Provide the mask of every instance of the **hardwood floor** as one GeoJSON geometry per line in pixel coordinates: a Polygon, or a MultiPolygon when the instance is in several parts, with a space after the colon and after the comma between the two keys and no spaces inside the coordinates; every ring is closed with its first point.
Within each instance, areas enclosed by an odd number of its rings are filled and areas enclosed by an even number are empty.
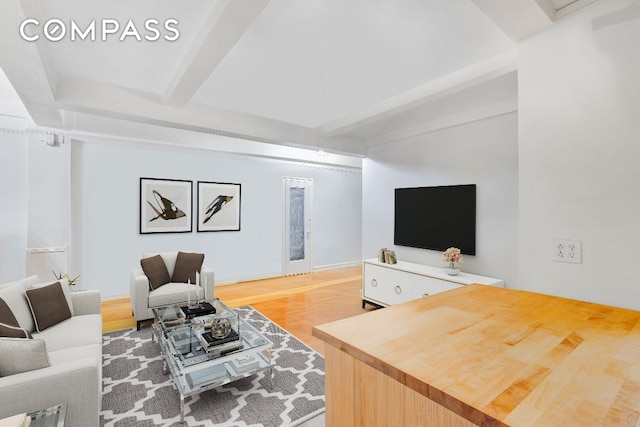
{"type": "MultiPolygon", "coordinates": [[[[244,305],[251,305],[279,325],[320,353],[324,354],[324,343],[310,334],[313,326],[363,313],[373,309],[369,305],[363,310],[359,293],[361,288],[361,267],[352,268],[269,279],[215,287],[215,295],[232,308],[244,305]]],[[[104,332],[134,327],[136,322],[131,315],[131,306],[128,298],[102,302],[103,328],[104,332]]]]}

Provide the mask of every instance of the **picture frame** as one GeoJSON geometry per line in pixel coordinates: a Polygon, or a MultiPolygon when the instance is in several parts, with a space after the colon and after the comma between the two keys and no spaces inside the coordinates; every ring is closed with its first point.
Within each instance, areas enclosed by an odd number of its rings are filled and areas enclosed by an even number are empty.
{"type": "Polygon", "coordinates": [[[140,178],[140,217],[139,225],[141,234],[164,233],[175,233],[192,232],[192,204],[193,182],[186,180],[150,178],[140,178]]]}
{"type": "Polygon", "coordinates": [[[241,225],[241,184],[233,183],[227,183],[198,181],[197,186],[197,232],[226,231],[240,231],[241,225]]]}

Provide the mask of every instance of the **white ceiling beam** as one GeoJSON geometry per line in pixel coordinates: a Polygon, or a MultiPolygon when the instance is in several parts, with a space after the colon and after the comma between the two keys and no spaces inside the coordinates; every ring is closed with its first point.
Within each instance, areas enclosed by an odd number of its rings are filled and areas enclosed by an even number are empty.
{"type": "Polygon", "coordinates": [[[35,123],[42,126],[59,127],[63,125],[61,113],[54,105],[57,78],[45,42],[41,40],[30,42],[23,40],[19,33],[19,27],[25,18],[34,18],[42,21],[42,13],[36,0],[13,0],[1,2],[0,9],[0,66],[18,94],[35,123]]]}
{"type": "Polygon", "coordinates": [[[400,129],[395,129],[389,132],[371,137],[366,139],[366,146],[371,147],[397,141],[426,134],[448,128],[510,113],[517,111],[518,106],[517,97],[512,97],[507,99],[495,102],[469,110],[460,112],[449,116],[427,121],[414,126],[400,129]]]}
{"type": "Polygon", "coordinates": [[[233,137],[290,146],[303,146],[335,152],[362,155],[366,154],[366,148],[361,139],[347,138],[326,138],[317,135],[314,129],[261,117],[236,112],[206,105],[191,103],[179,109],[159,104],[148,98],[132,92],[125,88],[60,74],[58,78],[58,92],[57,103],[58,107],[67,111],[99,115],[141,123],[233,137]]]}
{"type": "Polygon", "coordinates": [[[212,135],[200,132],[190,132],[178,129],[162,127],[83,113],[72,113],[76,116],[75,125],[72,131],[65,132],[65,137],[70,137],[85,142],[112,144],[117,141],[130,145],[145,147],[154,146],[177,147],[192,150],[212,151],[257,157],[285,160],[302,161],[315,164],[341,167],[357,171],[361,170],[362,164],[362,157],[325,153],[319,153],[315,150],[309,150],[307,146],[301,148],[243,140],[217,135],[212,135]]]}
{"type": "Polygon", "coordinates": [[[318,128],[319,135],[330,137],[349,135],[358,129],[393,116],[400,114],[424,104],[447,96],[473,86],[504,75],[517,69],[517,51],[513,49],[507,52],[458,71],[378,103],[358,113],[341,118],[326,124],[318,128]]]}
{"type": "Polygon", "coordinates": [[[163,101],[167,104],[177,106],[183,106],[189,101],[246,31],[271,0],[254,0],[248,1],[226,0],[217,0],[196,40],[192,45],[184,59],[176,62],[181,64],[165,90],[163,101]]]}
{"type": "Polygon", "coordinates": [[[552,26],[555,17],[556,9],[551,0],[470,0],[486,15],[510,38],[514,41],[518,41],[552,26]]]}
{"type": "Polygon", "coordinates": [[[557,10],[555,17],[556,20],[575,12],[578,10],[588,6],[593,3],[600,0],[578,0],[572,2],[565,6],[557,10]]]}

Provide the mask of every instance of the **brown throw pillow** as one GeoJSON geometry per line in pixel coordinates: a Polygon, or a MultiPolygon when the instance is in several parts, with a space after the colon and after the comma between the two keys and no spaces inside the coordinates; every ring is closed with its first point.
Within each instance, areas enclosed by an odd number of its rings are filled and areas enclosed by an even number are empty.
{"type": "Polygon", "coordinates": [[[7,304],[4,300],[0,298],[0,323],[13,326],[19,326],[19,324],[13,313],[7,304]]]}
{"type": "Polygon", "coordinates": [[[71,313],[62,286],[58,281],[50,285],[34,289],[30,289],[25,291],[31,310],[37,331],[40,332],[63,321],[71,317],[71,313]]]}
{"type": "Polygon", "coordinates": [[[189,280],[194,285],[196,281],[196,272],[200,272],[204,258],[204,254],[178,252],[175,267],[171,281],[175,283],[185,283],[189,280]]]}
{"type": "Polygon", "coordinates": [[[26,338],[31,339],[33,338],[29,332],[26,329],[2,323],[0,323],[0,337],[17,338],[26,338]]]}
{"type": "Polygon", "coordinates": [[[171,279],[163,259],[159,254],[155,256],[141,259],[140,263],[143,270],[149,281],[149,286],[151,290],[157,289],[161,286],[170,282],[171,279]]]}

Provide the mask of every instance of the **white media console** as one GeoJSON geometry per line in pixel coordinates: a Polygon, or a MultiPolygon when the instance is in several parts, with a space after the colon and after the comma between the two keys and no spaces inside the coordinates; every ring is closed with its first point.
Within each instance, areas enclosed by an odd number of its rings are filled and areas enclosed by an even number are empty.
{"type": "Polygon", "coordinates": [[[500,287],[504,287],[504,280],[470,274],[462,272],[455,276],[450,276],[441,268],[400,261],[396,264],[384,264],[375,259],[368,259],[363,261],[363,281],[361,294],[363,309],[366,303],[382,307],[401,303],[427,296],[469,284],[476,283],[500,287]]]}

